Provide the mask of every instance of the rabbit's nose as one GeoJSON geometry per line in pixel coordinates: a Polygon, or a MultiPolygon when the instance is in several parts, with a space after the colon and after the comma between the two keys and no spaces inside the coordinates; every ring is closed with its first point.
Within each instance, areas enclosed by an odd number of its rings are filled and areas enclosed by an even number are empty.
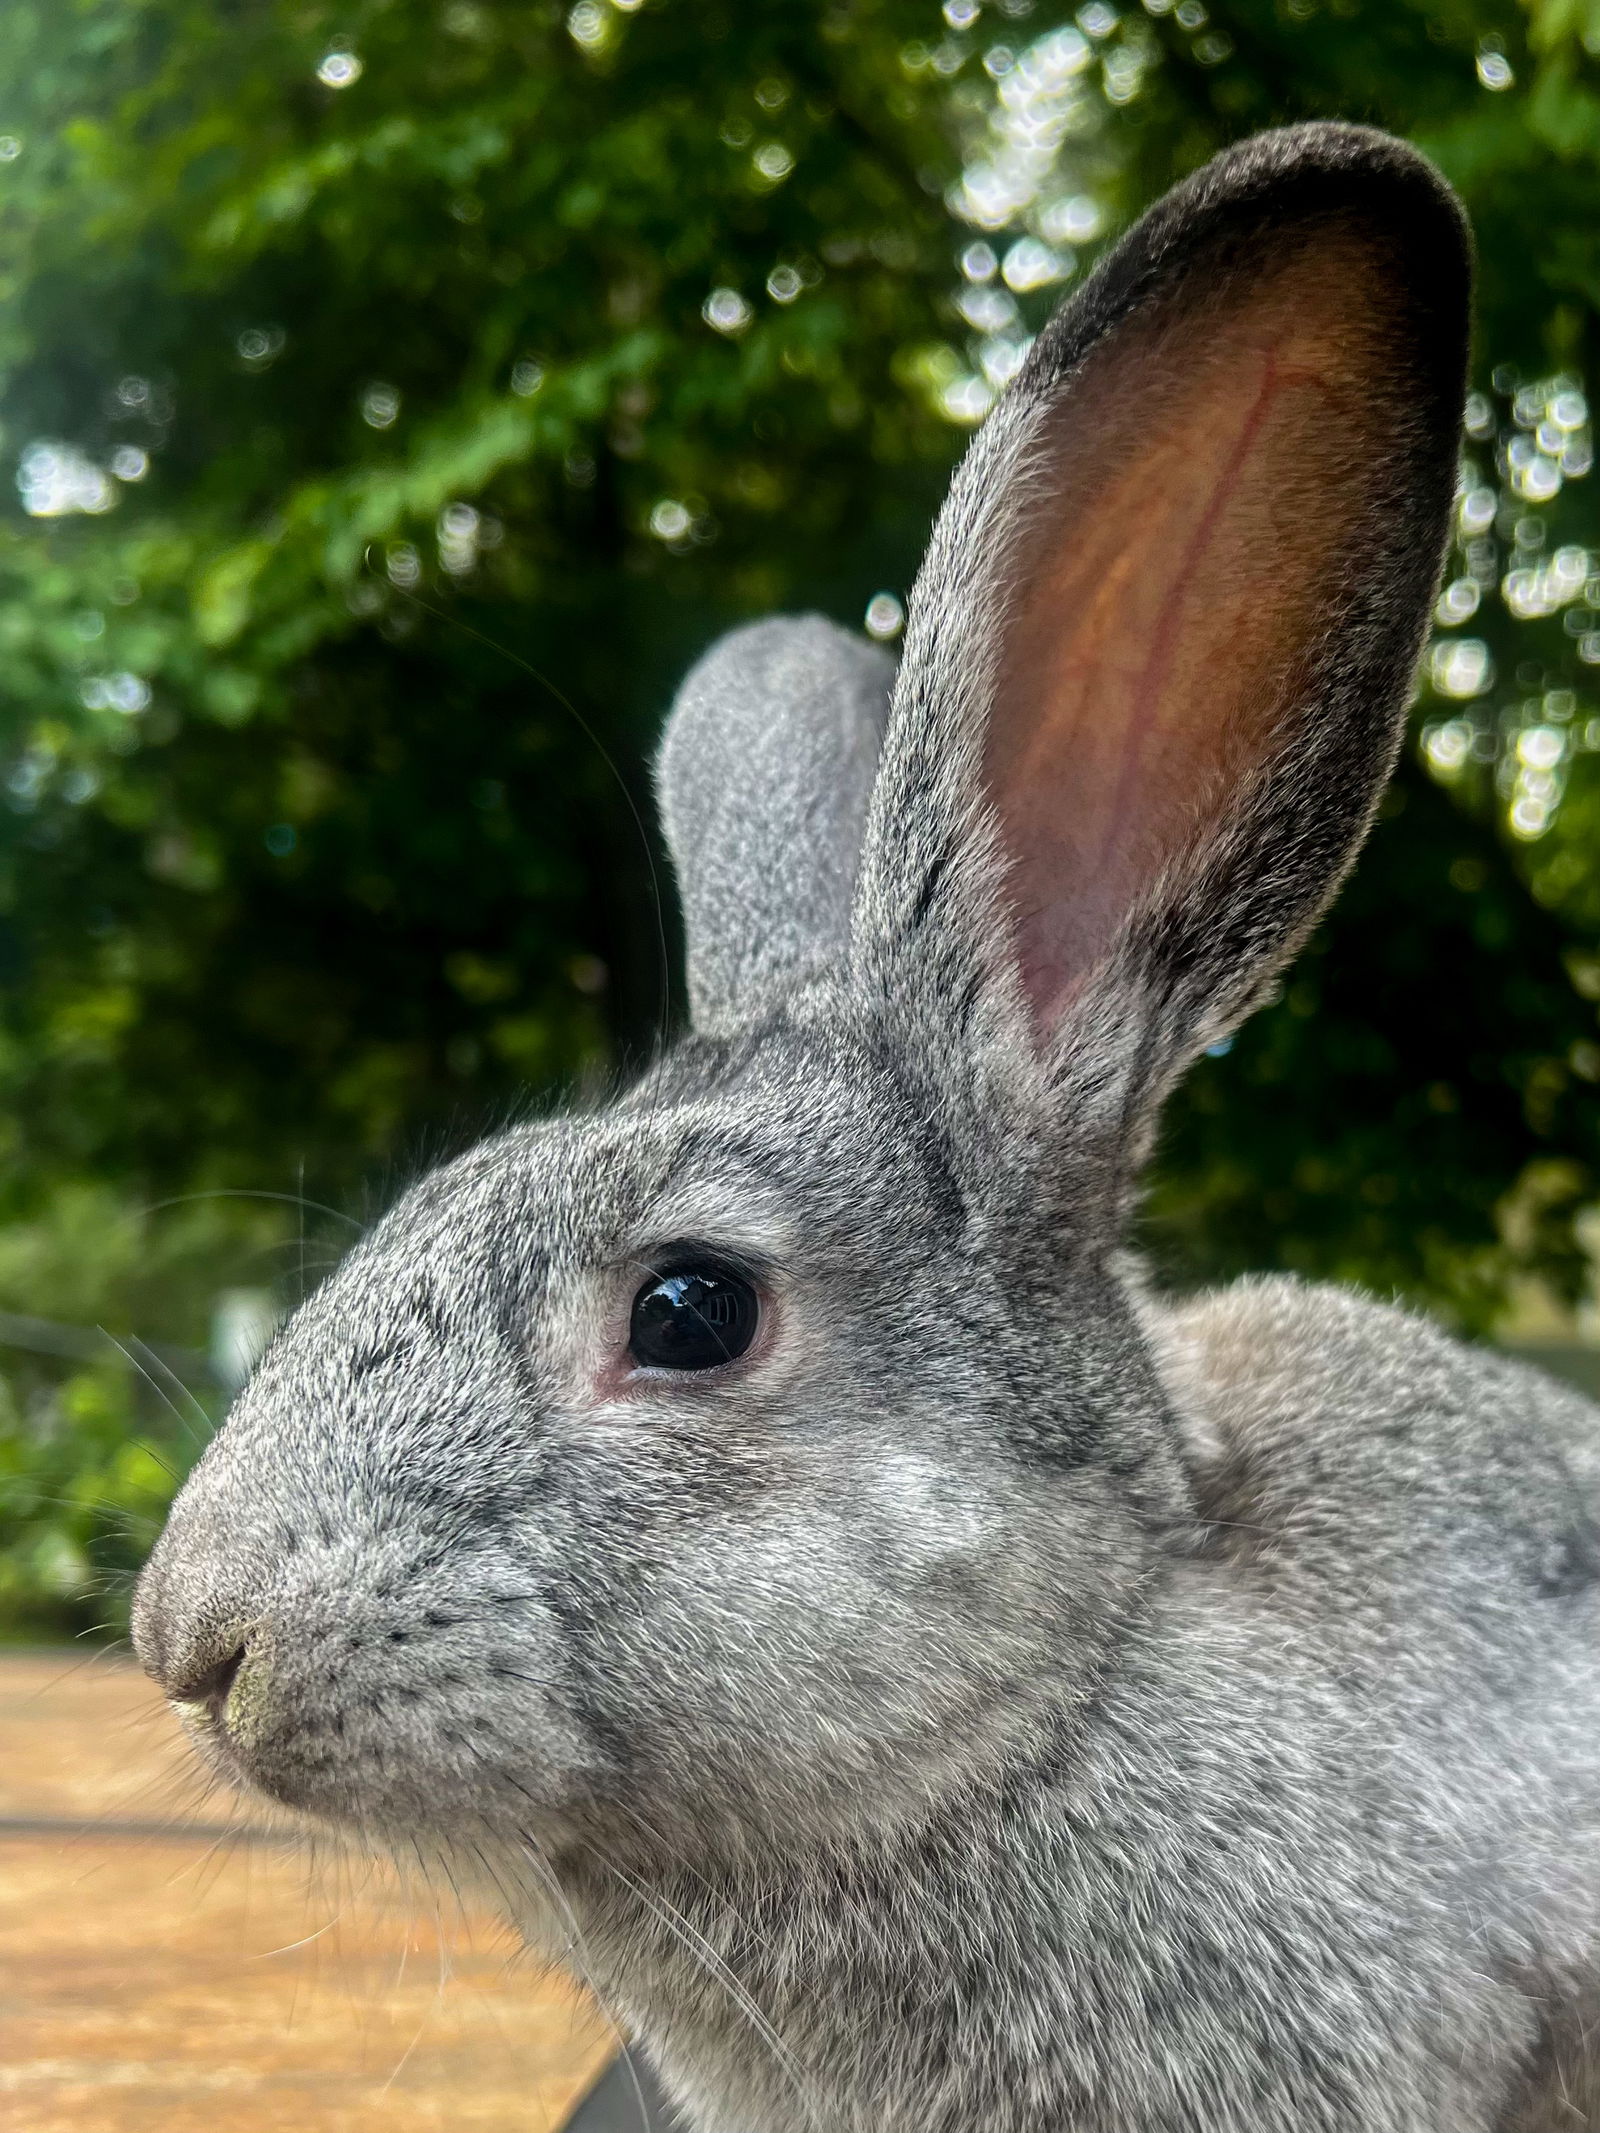
{"type": "Polygon", "coordinates": [[[159,1581],[147,1571],[135,1600],[134,1645],[145,1670],[179,1714],[192,1722],[222,1724],[228,1699],[260,1628],[244,1610],[206,1609],[199,1620],[186,1619],[187,1610],[173,1609],[167,1602],[159,1581]]]}
{"type": "Polygon", "coordinates": [[[215,1724],[222,1724],[229,1694],[249,1651],[249,1637],[232,1640],[232,1648],[214,1662],[177,1679],[161,1681],[169,1702],[195,1715],[202,1715],[215,1724]]]}

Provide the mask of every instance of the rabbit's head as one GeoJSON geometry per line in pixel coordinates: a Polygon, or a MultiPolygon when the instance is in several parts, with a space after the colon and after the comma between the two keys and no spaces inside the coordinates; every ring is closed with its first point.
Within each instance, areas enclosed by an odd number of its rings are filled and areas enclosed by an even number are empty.
{"type": "Polygon", "coordinates": [[[620,1103],[497,1138],[413,1188],[280,1334],[182,1494],[138,1594],[137,1646],[220,1765],[278,1798],[410,1843],[536,1830],[549,1845],[596,1823],[673,1843],[746,1848],[907,1816],[1088,1703],[1106,1653],[1195,1515],[1184,1452],[1116,1256],[1131,1181],[1173,1079],[1244,1016],[1322,911],[1368,824],[1395,751],[1451,509],[1466,340],[1467,243],[1451,198],[1414,154],[1374,134],[1324,126],[1262,137],[1214,162],[1149,213],[1046,329],[959,468],[913,594],[901,666],[821,621],[763,623],[715,648],[683,688],[660,759],[661,797],[686,909],[691,1031],[620,1103]]]}

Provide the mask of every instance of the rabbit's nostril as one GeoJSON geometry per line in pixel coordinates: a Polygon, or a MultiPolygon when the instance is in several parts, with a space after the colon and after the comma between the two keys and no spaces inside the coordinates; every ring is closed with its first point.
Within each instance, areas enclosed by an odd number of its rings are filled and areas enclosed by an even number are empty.
{"type": "Polygon", "coordinates": [[[228,1696],[248,1651],[248,1643],[242,1639],[223,1659],[168,1690],[169,1700],[175,1704],[202,1707],[215,1722],[222,1719],[228,1696]]]}

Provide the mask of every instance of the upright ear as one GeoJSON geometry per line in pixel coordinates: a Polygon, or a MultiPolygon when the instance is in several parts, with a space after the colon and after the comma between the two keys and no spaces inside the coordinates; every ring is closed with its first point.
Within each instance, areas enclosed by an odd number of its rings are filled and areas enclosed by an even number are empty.
{"type": "Polygon", "coordinates": [[[843,963],[870,793],[878,764],[895,664],[885,652],[818,616],[764,621],[732,632],[701,659],[680,688],[657,760],[657,784],[664,830],[677,875],[685,923],[691,1017],[697,1027],[724,1025],[752,1015],[762,998],[833,962],[843,963]]]}
{"type": "Polygon", "coordinates": [[[1323,124],[1261,136],[1219,157],[1150,211],[1047,327],[958,471],[911,601],[907,640],[864,855],[854,943],[859,981],[939,1046],[987,1017],[1013,1052],[1019,1030],[1086,1125],[1096,1117],[1126,1140],[1190,1058],[1240,1020],[1321,913],[1355,854],[1393,761],[1444,548],[1455,477],[1468,334],[1469,244],[1457,204],[1428,165],[1397,141],[1361,129],[1323,124]]]}

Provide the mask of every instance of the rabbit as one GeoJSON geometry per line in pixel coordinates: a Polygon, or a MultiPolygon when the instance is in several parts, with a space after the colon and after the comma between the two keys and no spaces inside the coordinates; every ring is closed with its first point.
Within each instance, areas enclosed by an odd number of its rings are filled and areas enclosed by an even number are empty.
{"type": "Polygon", "coordinates": [[[506,1132],[415,1184],[280,1332],[179,1497],[137,1592],[136,1649],[215,1768],[242,1786],[489,1896],[533,1948],[570,1964],[617,2014],[691,2133],[1548,2133],[1600,2123],[1593,2029],[1600,1954],[1600,1418],[1576,1395],[1372,1299],[1268,1276],[1176,1302],[1155,1293],[1125,1239],[1166,1094],[1269,990],[1352,864],[1396,754],[1452,512],[1468,335],[1470,244],[1454,197],[1417,153],[1373,131],[1323,123],[1264,134],[1222,154],[1146,213],[1046,326],[959,466],[911,596],[901,660],[815,617],[757,623],[716,645],[682,687],[658,761],[659,797],[685,909],[690,1028],[615,1102],[506,1132]]]}

